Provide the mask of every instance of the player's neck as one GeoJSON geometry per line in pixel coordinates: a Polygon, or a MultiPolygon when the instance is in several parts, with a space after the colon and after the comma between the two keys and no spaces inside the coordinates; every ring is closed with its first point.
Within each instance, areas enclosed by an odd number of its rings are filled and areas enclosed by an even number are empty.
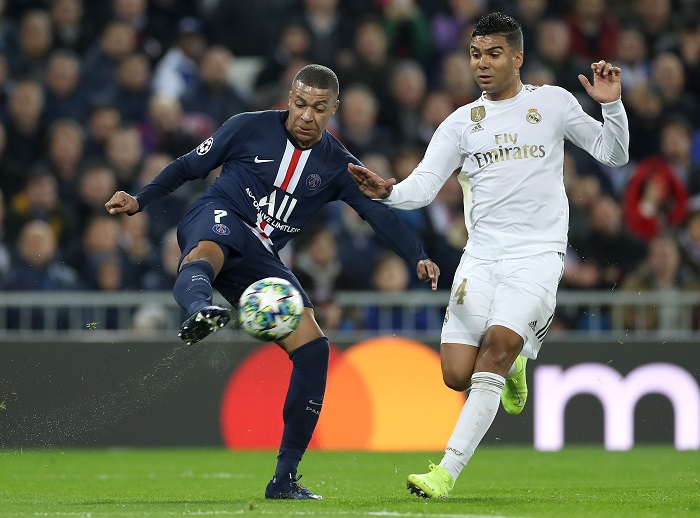
{"type": "Polygon", "coordinates": [[[485,92],[484,95],[485,99],[492,101],[500,101],[509,99],[514,97],[521,91],[523,87],[522,83],[518,77],[512,85],[505,89],[499,92],[485,92]]]}
{"type": "Polygon", "coordinates": [[[303,143],[298,140],[290,131],[289,133],[293,144],[302,149],[308,149],[312,147],[316,144],[321,140],[321,137],[318,138],[312,141],[305,142],[303,143]]]}

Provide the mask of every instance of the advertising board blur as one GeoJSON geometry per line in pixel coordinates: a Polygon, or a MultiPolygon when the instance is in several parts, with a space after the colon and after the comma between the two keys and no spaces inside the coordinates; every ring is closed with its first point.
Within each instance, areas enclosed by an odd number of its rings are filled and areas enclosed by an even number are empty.
{"type": "MultiPolygon", "coordinates": [[[[103,446],[223,446],[235,449],[276,449],[282,432],[282,409],[291,366],[286,356],[276,345],[212,340],[193,347],[160,343],[117,344],[105,343],[0,343],[0,447],[103,446]]],[[[524,444],[547,452],[575,444],[599,444],[609,450],[623,450],[647,443],[674,445],[678,449],[700,449],[700,343],[636,343],[600,342],[580,344],[559,344],[552,340],[544,346],[537,361],[528,362],[529,397],[525,411],[517,417],[500,411],[484,440],[485,444],[524,444]]],[[[438,346],[393,336],[372,338],[340,347],[332,346],[325,404],[310,448],[331,450],[416,451],[442,451],[466,397],[442,385],[438,346]]]]}

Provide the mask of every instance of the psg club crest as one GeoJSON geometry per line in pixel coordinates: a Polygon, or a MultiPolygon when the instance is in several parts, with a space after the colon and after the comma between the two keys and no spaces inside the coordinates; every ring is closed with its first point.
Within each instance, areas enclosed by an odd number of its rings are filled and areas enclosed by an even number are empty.
{"type": "Polygon", "coordinates": [[[229,229],[226,225],[221,223],[216,223],[212,228],[212,230],[216,233],[220,235],[227,235],[231,234],[229,229]]]}
{"type": "Polygon", "coordinates": [[[313,174],[309,175],[306,180],[306,185],[309,190],[316,190],[321,184],[321,177],[317,174],[313,174]]]}
{"type": "Polygon", "coordinates": [[[196,151],[198,155],[203,155],[207,153],[211,148],[213,144],[213,137],[209,137],[209,138],[202,142],[196,149],[196,151]]]}

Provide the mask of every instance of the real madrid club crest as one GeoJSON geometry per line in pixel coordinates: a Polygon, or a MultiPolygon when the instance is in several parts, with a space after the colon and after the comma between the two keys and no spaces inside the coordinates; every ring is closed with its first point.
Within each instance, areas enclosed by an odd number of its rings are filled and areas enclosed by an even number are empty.
{"type": "Polygon", "coordinates": [[[471,108],[471,120],[474,122],[478,122],[482,121],[485,117],[485,106],[481,105],[483,106],[476,106],[471,108]]]}
{"type": "Polygon", "coordinates": [[[542,118],[541,114],[538,112],[536,108],[530,108],[526,116],[526,119],[529,123],[534,124],[541,122],[542,118]]]}

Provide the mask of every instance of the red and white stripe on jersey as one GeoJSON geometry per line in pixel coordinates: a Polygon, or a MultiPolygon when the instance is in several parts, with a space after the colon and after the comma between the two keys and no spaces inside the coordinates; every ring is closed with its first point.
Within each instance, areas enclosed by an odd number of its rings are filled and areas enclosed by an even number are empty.
{"type": "Polygon", "coordinates": [[[292,145],[288,139],[285,151],[278,170],[274,185],[287,192],[293,193],[297,185],[302,174],[303,170],[312,150],[311,149],[301,150],[292,145]]]}
{"type": "Polygon", "coordinates": [[[257,228],[246,224],[255,235],[267,249],[271,252],[273,251],[273,242],[269,237],[264,231],[264,229],[267,225],[267,223],[261,220],[260,216],[258,216],[257,228]]]}
{"type": "MultiPolygon", "coordinates": [[[[289,193],[293,193],[298,183],[306,163],[312,150],[301,150],[292,145],[290,141],[287,141],[285,152],[281,161],[274,183],[275,186],[289,193]]],[[[266,230],[268,224],[258,214],[258,220],[259,236],[265,245],[269,247],[271,243],[268,232],[266,230]]],[[[288,213],[293,209],[297,199],[292,199],[291,206],[287,209],[288,213]]],[[[286,196],[279,211],[281,213],[285,208],[286,196]]],[[[280,217],[279,213],[276,217],[280,217]]]]}
{"type": "Polygon", "coordinates": [[[262,218],[258,213],[258,226],[260,235],[264,238],[269,240],[269,236],[265,230],[268,225],[266,221],[262,220],[262,218]]]}

